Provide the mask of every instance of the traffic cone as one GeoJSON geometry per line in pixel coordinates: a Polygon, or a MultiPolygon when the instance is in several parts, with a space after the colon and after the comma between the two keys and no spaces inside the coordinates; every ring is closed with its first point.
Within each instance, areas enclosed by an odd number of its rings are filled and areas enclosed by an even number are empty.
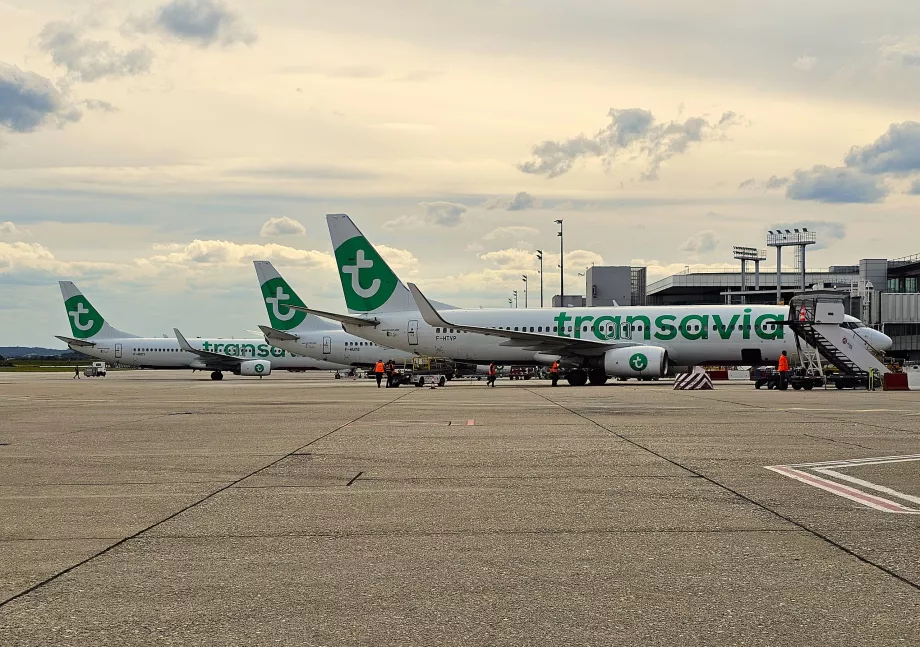
{"type": "Polygon", "coordinates": [[[800,309],[799,318],[799,322],[803,322],[807,321],[807,316],[806,309],[804,305],[802,305],[800,309]]]}

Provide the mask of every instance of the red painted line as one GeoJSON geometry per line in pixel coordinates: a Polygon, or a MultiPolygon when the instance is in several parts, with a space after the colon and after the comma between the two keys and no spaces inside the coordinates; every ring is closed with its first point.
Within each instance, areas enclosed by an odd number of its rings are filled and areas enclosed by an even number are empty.
{"type": "Polygon", "coordinates": [[[474,421],[473,419],[469,419],[466,424],[468,425],[466,426],[472,426],[474,425],[474,421]]]}
{"type": "Polygon", "coordinates": [[[884,498],[873,496],[856,489],[794,469],[781,466],[774,466],[770,469],[822,489],[871,506],[891,512],[913,512],[913,510],[884,498]]]}

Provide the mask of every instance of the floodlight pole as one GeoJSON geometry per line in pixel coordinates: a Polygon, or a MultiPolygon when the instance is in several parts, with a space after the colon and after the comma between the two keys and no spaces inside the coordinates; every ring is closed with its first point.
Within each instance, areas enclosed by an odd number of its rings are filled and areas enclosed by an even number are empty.
{"type": "Polygon", "coordinates": [[[779,304],[783,301],[782,296],[782,246],[776,246],[777,269],[776,284],[776,294],[777,304],[779,304]]]}
{"type": "Polygon", "coordinates": [[[557,234],[560,239],[560,261],[559,265],[560,269],[560,306],[565,306],[564,297],[564,253],[563,220],[559,219],[554,221],[559,225],[559,230],[557,234]]]}
{"type": "Polygon", "coordinates": [[[543,296],[543,250],[537,250],[537,257],[540,262],[540,268],[539,272],[540,276],[540,306],[542,309],[544,305],[543,296]]]}

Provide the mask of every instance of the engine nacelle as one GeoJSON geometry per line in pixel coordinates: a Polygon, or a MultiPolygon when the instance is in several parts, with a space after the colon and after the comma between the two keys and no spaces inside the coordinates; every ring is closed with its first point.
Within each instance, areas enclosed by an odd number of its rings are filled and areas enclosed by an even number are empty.
{"type": "Polygon", "coordinates": [[[666,375],[668,370],[668,359],[667,352],[664,348],[649,346],[632,346],[607,351],[603,358],[605,374],[610,377],[662,377],[666,375]]]}
{"type": "Polygon", "coordinates": [[[269,361],[261,360],[249,360],[241,363],[237,374],[243,376],[266,376],[271,374],[271,364],[269,361]]]}

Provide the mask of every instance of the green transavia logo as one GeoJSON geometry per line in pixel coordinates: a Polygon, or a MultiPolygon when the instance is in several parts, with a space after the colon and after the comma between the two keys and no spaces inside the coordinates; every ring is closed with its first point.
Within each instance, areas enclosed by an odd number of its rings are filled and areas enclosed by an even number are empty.
{"type": "Polygon", "coordinates": [[[254,368],[255,372],[260,374],[264,372],[265,368],[264,364],[258,363],[260,364],[256,364],[254,368]]]}
{"type": "Polygon", "coordinates": [[[104,321],[101,316],[83,295],[74,295],[65,302],[65,306],[71,326],[72,333],[76,339],[86,339],[94,336],[100,331],[103,325],[104,321]]]}
{"type": "Polygon", "coordinates": [[[273,328],[284,331],[292,329],[302,323],[308,313],[298,310],[294,310],[289,306],[296,306],[305,307],[301,300],[281,277],[276,277],[265,282],[261,287],[262,292],[271,324],[273,328]]]}
{"type": "Polygon", "coordinates": [[[379,255],[363,236],[357,236],[344,242],[335,250],[335,254],[346,300],[349,309],[361,312],[373,311],[387,302],[398,284],[398,279],[379,255]]]}
{"type": "Polygon", "coordinates": [[[629,362],[629,366],[635,371],[640,372],[644,370],[648,367],[648,361],[647,356],[641,353],[636,353],[631,356],[629,362]]]}

